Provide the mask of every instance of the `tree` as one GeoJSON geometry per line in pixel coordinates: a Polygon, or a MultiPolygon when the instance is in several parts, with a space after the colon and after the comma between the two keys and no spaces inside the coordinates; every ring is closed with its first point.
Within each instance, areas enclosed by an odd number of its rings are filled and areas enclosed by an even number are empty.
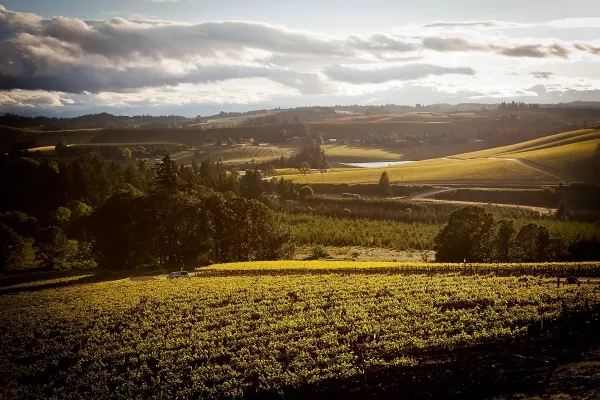
{"type": "Polygon", "coordinates": [[[127,160],[131,159],[132,157],[132,151],[128,148],[126,147],[121,150],[123,158],[127,160]]]}
{"type": "Polygon", "coordinates": [[[49,226],[39,232],[36,242],[36,257],[40,262],[41,266],[48,269],[52,269],[64,266],[66,255],[70,247],[69,242],[61,228],[54,226],[49,226]]]}
{"type": "Polygon", "coordinates": [[[179,184],[179,173],[175,161],[171,160],[170,155],[166,154],[163,158],[162,162],[159,165],[156,172],[157,174],[155,182],[156,182],[157,189],[172,192],[176,190],[179,184]]]}
{"type": "Polygon", "coordinates": [[[0,223],[0,271],[4,271],[16,268],[22,265],[25,255],[25,243],[22,237],[11,228],[4,223],[0,223]]]}
{"type": "Polygon", "coordinates": [[[0,213],[0,224],[4,224],[11,228],[14,232],[23,237],[33,237],[37,232],[38,227],[38,223],[37,219],[26,214],[18,211],[0,213]]]}
{"type": "Polygon", "coordinates": [[[566,220],[570,218],[570,214],[571,214],[570,208],[566,200],[564,198],[560,200],[556,213],[556,218],[559,219],[566,220]]]}
{"type": "Polygon", "coordinates": [[[510,251],[512,240],[516,232],[513,221],[501,220],[496,223],[495,227],[494,244],[493,248],[494,250],[494,259],[489,261],[504,262],[508,262],[510,258],[510,251]]]}
{"type": "Polygon", "coordinates": [[[550,260],[551,256],[550,248],[552,241],[548,228],[531,223],[524,226],[520,229],[513,242],[512,249],[512,257],[514,261],[525,262],[540,262],[550,260]]]}
{"type": "Polygon", "coordinates": [[[309,171],[310,173],[310,166],[308,162],[306,161],[302,161],[298,167],[297,169],[304,175],[306,175],[309,171]]]}
{"type": "Polygon", "coordinates": [[[65,140],[62,140],[55,145],[55,152],[60,156],[64,155],[65,152],[68,148],[67,144],[65,140]]]}
{"type": "Polygon", "coordinates": [[[389,177],[387,171],[383,171],[379,180],[379,188],[380,196],[384,197],[392,195],[391,194],[391,186],[389,181],[389,177]]]}
{"type": "Polygon", "coordinates": [[[299,196],[299,200],[302,201],[306,198],[308,197],[312,197],[313,195],[313,189],[309,186],[304,186],[300,189],[299,196]]]}
{"type": "Polygon", "coordinates": [[[240,194],[244,197],[251,199],[258,199],[262,193],[262,180],[261,175],[259,171],[255,169],[256,170],[247,170],[245,174],[241,177],[240,182],[240,194]]]}
{"type": "Polygon", "coordinates": [[[448,223],[438,234],[434,239],[434,250],[436,250],[436,261],[441,262],[483,262],[489,260],[490,256],[490,245],[492,234],[492,229],[494,222],[493,214],[486,212],[482,207],[470,206],[455,211],[450,215],[448,223]]]}

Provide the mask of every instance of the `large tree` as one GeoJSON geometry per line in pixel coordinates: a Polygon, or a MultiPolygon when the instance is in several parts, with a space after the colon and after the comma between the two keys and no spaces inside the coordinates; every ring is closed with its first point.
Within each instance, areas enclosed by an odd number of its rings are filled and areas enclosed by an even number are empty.
{"type": "Polygon", "coordinates": [[[4,271],[8,269],[12,269],[18,267],[22,264],[24,259],[25,243],[22,237],[6,224],[0,223],[0,271],[4,271]]]}
{"type": "Polygon", "coordinates": [[[169,154],[166,154],[163,158],[161,163],[158,166],[156,172],[157,175],[155,180],[157,189],[169,192],[173,192],[176,191],[179,185],[179,172],[176,163],[171,159],[169,154]]]}
{"type": "Polygon", "coordinates": [[[40,265],[45,268],[50,269],[60,268],[65,264],[67,252],[70,250],[70,244],[61,228],[55,226],[49,226],[39,232],[36,242],[36,258],[40,261],[40,265]]]}
{"type": "Polygon", "coordinates": [[[470,206],[455,211],[450,215],[448,223],[438,234],[434,239],[434,248],[436,251],[436,261],[443,262],[482,262],[487,261],[491,258],[490,249],[490,245],[493,233],[494,218],[492,214],[487,212],[481,207],[474,206],[470,206]]]}
{"type": "Polygon", "coordinates": [[[379,180],[379,185],[378,183],[379,191],[380,195],[383,197],[390,196],[391,194],[391,187],[388,174],[387,171],[383,171],[379,180]]]}

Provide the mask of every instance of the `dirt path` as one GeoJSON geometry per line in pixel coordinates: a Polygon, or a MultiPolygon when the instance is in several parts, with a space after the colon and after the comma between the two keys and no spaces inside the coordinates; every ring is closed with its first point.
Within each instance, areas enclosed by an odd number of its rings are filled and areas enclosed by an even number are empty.
{"type": "Polygon", "coordinates": [[[416,201],[435,203],[451,204],[464,205],[472,205],[483,206],[491,204],[491,205],[500,207],[521,208],[527,209],[539,212],[541,216],[542,215],[548,214],[556,212],[556,208],[548,208],[531,206],[523,205],[510,204],[494,203],[480,202],[464,201],[448,200],[444,200],[428,198],[417,198],[416,201]]]}

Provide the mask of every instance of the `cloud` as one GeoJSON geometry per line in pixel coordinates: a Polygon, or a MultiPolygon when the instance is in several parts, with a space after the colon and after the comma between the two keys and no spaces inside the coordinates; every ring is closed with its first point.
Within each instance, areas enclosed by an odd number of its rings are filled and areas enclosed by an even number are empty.
{"type": "Polygon", "coordinates": [[[471,51],[494,52],[507,56],[514,57],[546,58],[551,57],[556,57],[567,58],[570,52],[567,48],[559,44],[545,45],[540,44],[514,45],[509,47],[492,44],[483,44],[470,42],[464,38],[456,37],[449,37],[445,38],[439,37],[427,37],[423,39],[423,47],[432,50],[440,52],[466,52],[471,51]]]}
{"type": "Polygon", "coordinates": [[[432,23],[424,25],[424,27],[431,28],[438,27],[453,28],[476,27],[492,27],[505,24],[497,21],[477,21],[457,22],[453,22],[437,21],[432,23]]]}
{"type": "Polygon", "coordinates": [[[469,67],[450,68],[426,64],[413,64],[409,65],[399,66],[380,69],[371,69],[367,70],[351,68],[338,65],[329,67],[324,71],[327,76],[337,81],[359,84],[374,84],[397,80],[405,81],[423,78],[433,75],[460,74],[469,75],[473,75],[477,72],[469,67]]]}
{"type": "Polygon", "coordinates": [[[456,37],[445,38],[437,37],[427,37],[423,39],[423,46],[429,49],[441,52],[452,51],[488,51],[492,50],[492,47],[480,44],[476,44],[469,42],[465,39],[456,37]]]}
{"type": "Polygon", "coordinates": [[[531,73],[535,78],[540,79],[548,79],[555,75],[555,74],[551,72],[535,71],[531,73]]]}
{"type": "Polygon", "coordinates": [[[51,93],[43,91],[32,91],[18,90],[16,91],[4,92],[0,90],[0,106],[8,109],[12,108],[16,109],[39,108],[49,108],[60,107],[70,103],[69,99],[64,99],[62,93],[51,93]]]}
{"type": "Polygon", "coordinates": [[[588,52],[595,55],[600,55],[600,47],[596,47],[586,44],[580,43],[578,43],[574,45],[575,48],[579,50],[588,52]]]}
{"type": "Polygon", "coordinates": [[[525,45],[502,49],[499,53],[506,56],[515,57],[522,57],[541,58],[556,57],[567,58],[569,54],[569,50],[566,48],[558,44],[554,44],[549,46],[537,45],[525,45]]]}
{"type": "Polygon", "coordinates": [[[546,86],[541,84],[538,84],[528,89],[528,91],[536,93],[539,96],[541,96],[548,92],[548,90],[546,86]]]}

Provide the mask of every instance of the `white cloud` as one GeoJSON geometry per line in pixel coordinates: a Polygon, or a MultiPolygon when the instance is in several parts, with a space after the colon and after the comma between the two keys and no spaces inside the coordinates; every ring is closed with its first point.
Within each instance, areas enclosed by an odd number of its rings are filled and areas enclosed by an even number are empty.
{"type": "MultiPolygon", "coordinates": [[[[130,15],[130,20],[115,17],[107,21],[85,21],[74,18],[59,17],[44,19],[34,14],[9,11],[0,6],[0,112],[9,107],[82,107],[86,104],[113,106],[208,103],[237,103],[244,104],[293,99],[316,104],[325,101],[386,99],[385,94],[397,90],[418,95],[423,103],[452,99],[498,98],[510,96],[536,96],[541,99],[567,98],[569,88],[584,90],[574,79],[578,77],[588,78],[586,96],[600,86],[597,64],[600,53],[600,19],[595,18],[524,24],[499,21],[477,21],[435,22],[421,26],[404,26],[390,31],[332,36],[314,32],[294,30],[278,25],[245,21],[208,21],[194,24],[152,20],[150,15],[130,15]],[[541,78],[548,92],[540,93],[539,85],[541,78]]],[[[404,98],[398,97],[391,102],[402,102],[404,98]]]]}

